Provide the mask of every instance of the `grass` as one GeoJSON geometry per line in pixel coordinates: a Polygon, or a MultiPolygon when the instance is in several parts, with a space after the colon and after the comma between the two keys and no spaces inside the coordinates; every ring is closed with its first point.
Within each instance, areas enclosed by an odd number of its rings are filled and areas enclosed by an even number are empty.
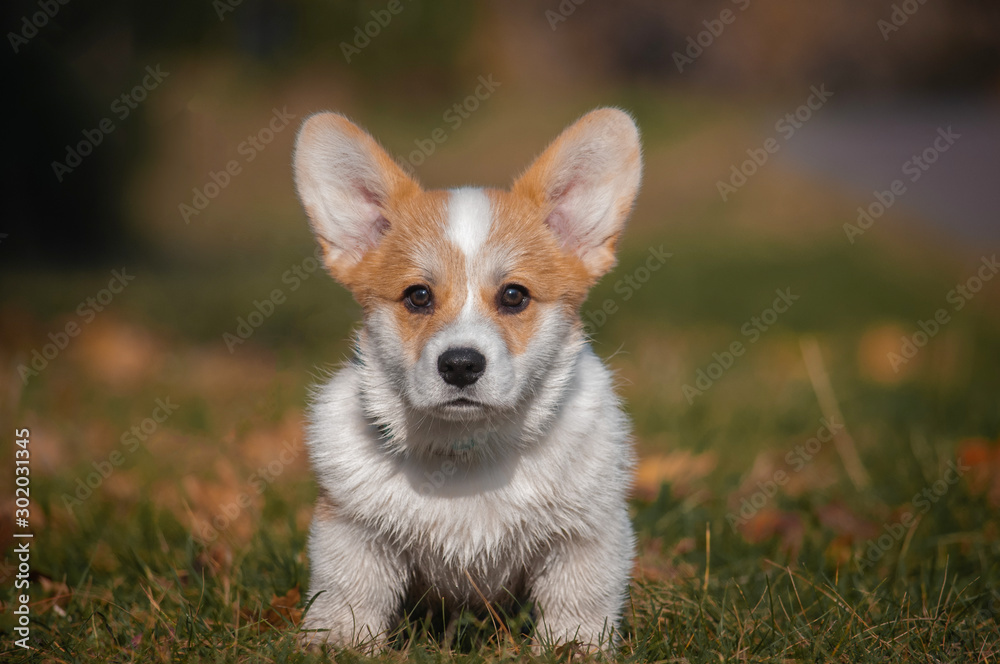
{"type": "MultiPolygon", "coordinates": [[[[704,199],[686,203],[695,223],[659,224],[668,214],[658,203],[641,203],[618,268],[593,291],[584,313],[611,299],[620,307],[594,334],[595,349],[615,368],[635,424],[641,462],[632,509],[640,550],[618,662],[989,662],[1000,656],[1000,371],[1000,322],[996,319],[997,284],[990,284],[911,360],[894,373],[886,356],[936,310],[972,266],[885,226],[850,246],[839,229],[852,204],[815,190],[772,206],[791,184],[765,174],[729,206],[719,208],[707,169],[704,199]],[[871,482],[860,485],[849,476],[834,443],[809,443],[821,428],[832,395],[871,482]],[[747,348],[710,388],[690,402],[681,390],[736,340],[747,348]],[[801,298],[754,342],[740,330],[786,287],[801,298]],[[650,245],[674,254],[649,281],[626,298],[614,285],[641,267],[650,245]],[[811,379],[802,350],[818,346],[830,393],[811,379]],[[813,232],[788,232],[772,212],[813,220],[813,232]],[[956,482],[943,481],[956,460],[970,467],[956,482]]],[[[2,628],[4,661],[269,662],[368,661],[362,652],[303,653],[295,645],[308,580],[305,542],[315,490],[301,442],[302,412],[309,386],[345,356],[358,309],[330,279],[318,273],[306,281],[232,354],[221,337],[254,307],[313,247],[301,236],[236,262],[135,266],[136,280],[26,387],[12,370],[2,384],[4,422],[32,430],[32,639],[39,649],[30,655],[12,646],[13,554],[5,553],[2,628]],[[122,437],[153,415],[158,399],[178,407],[131,449],[122,437]],[[116,449],[124,461],[106,472],[116,449]]],[[[76,305],[107,282],[106,272],[61,274],[23,270],[1,272],[4,364],[13,368],[73,316],[76,305]]],[[[448,662],[567,661],[571,651],[533,653],[517,628],[526,616],[514,616],[511,637],[481,617],[466,615],[456,638],[446,645],[423,615],[402,624],[382,661],[448,662]]],[[[668,158],[678,135],[669,131],[646,149],[650,164],[668,158]]],[[[303,222],[290,212],[282,224],[296,228],[303,222]]]]}

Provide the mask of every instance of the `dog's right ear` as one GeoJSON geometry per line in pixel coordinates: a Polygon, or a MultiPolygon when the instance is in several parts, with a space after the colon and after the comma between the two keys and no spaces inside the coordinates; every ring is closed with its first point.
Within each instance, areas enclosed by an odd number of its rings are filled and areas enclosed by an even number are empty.
{"type": "Polygon", "coordinates": [[[419,185],[404,172],[370,135],[338,113],[320,113],[311,116],[305,121],[297,136],[294,157],[294,175],[297,192],[316,236],[325,253],[326,264],[332,275],[342,281],[347,272],[371,249],[375,247],[390,225],[385,212],[390,203],[420,191],[419,185]]]}

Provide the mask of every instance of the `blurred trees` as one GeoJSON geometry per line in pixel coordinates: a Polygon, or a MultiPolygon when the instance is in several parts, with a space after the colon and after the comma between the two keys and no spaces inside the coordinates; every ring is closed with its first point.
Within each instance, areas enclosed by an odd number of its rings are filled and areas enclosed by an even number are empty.
{"type": "Polygon", "coordinates": [[[907,94],[995,93],[1000,81],[1000,4],[976,0],[871,2],[850,0],[804,3],[791,0],[715,0],[699,2],[544,0],[491,0],[487,2],[406,0],[328,2],[304,0],[179,0],[168,4],[115,0],[98,4],[67,0],[11,0],[1,10],[8,49],[0,64],[10,99],[2,108],[6,133],[1,167],[5,205],[1,233],[8,233],[0,265],[15,260],[45,260],[55,263],[100,261],[126,250],[137,251],[121,204],[131,177],[144,158],[151,128],[143,119],[147,109],[139,103],[126,120],[115,120],[108,106],[142,79],[145,66],[185,59],[209,62],[221,58],[245,60],[253,65],[248,87],[279,79],[307,66],[340,71],[363,98],[383,101],[403,114],[413,96],[452,96],[468,76],[491,71],[525,88],[558,95],[556,84],[571,80],[592,86],[643,85],[702,88],[718,95],[779,95],[822,80],[841,95],[889,96],[907,94]],[[108,116],[115,127],[62,179],[54,167],[108,116]],[[679,70],[675,56],[712,25],[726,9],[735,16],[687,68],[679,70]],[[878,21],[893,21],[893,12],[904,12],[906,21],[888,34],[878,21]],[[345,46],[359,51],[346,58],[345,46]]]}

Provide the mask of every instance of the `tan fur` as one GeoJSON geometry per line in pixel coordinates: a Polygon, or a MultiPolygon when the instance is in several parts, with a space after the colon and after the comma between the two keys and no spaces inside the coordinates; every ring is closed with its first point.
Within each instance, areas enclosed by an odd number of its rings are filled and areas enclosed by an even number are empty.
{"type": "MultiPolygon", "coordinates": [[[[394,317],[409,357],[415,359],[428,339],[455,319],[464,299],[469,278],[461,252],[446,239],[448,191],[425,191],[401,169],[371,136],[339,115],[321,116],[322,123],[332,123],[342,132],[365,145],[374,158],[386,186],[384,192],[372,192],[389,227],[376,245],[355,262],[327,261],[330,273],[349,289],[368,314],[376,305],[395,303],[394,317]],[[402,302],[405,289],[423,283],[431,288],[435,302],[432,315],[414,314],[402,302]]],[[[604,239],[595,257],[588,262],[562,244],[546,222],[553,208],[552,199],[564,192],[554,186],[556,164],[562,155],[604,119],[600,110],[582,119],[557,138],[513,185],[510,191],[485,190],[493,207],[494,223],[484,249],[484,255],[492,251],[512,257],[512,266],[480,289],[478,307],[497,322],[513,355],[524,353],[537,328],[537,312],[531,303],[521,314],[506,314],[496,307],[496,295],[505,284],[516,283],[527,288],[533,302],[559,304],[575,315],[595,281],[615,265],[614,251],[620,231],[604,239]]],[[[625,218],[632,199],[624,201],[618,213],[625,218]]],[[[637,163],[642,157],[637,148],[627,158],[637,163]]],[[[327,249],[327,242],[320,236],[320,243],[327,249]]]]}
{"type": "MultiPolygon", "coordinates": [[[[354,265],[346,269],[331,269],[331,273],[348,288],[366,311],[380,304],[394,305],[394,316],[409,356],[415,358],[430,337],[454,320],[463,303],[469,278],[462,253],[446,238],[446,208],[448,191],[405,191],[403,199],[389,198],[381,207],[389,227],[377,246],[354,265]],[[433,315],[412,313],[402,302],[404,291],[412,285],[429,285],[435,298],[433,315]]],[[[503,286],[513,283],[526,287],[533,302],[556,303],[574,312],[580,308],[593,279],[579,258],[562,250],[545,223],[546,207],[507,191],[487,190],[494,213],[494,225],[484,247],[484,254],[493,251],[512,257],[512,268],[494,276],[491,285],[481,288],[476,306],[495,320],[503,331],[512,353],[519,354],[525,350],[536,329],[537,311],[531,304],[520,314],[503,314],[496,305],[497,294],[503,286]]]]}
{"type": "MultiPolygon", "coordinates": [[[[553,141],[536,160],[515,182],[511,190],[514,195],[531,201],[548,215],[552,209],[552,200],[566,192],[557,174],[561,158],[575,146],[584,142],[589,134],[608,131],[636,131],[632,124],[625,125],[612,119],[620,112],[610,109],[602,109],[590,113],[568,128],[553,141]]],[[[618,239],[625,227],[622,223],[615,233],[606,237],[591,259],[583,264],[591,278],[588,287],[616,265],[615,251],[618,239]]],[[[637,141],[629,141],[622,135],[620,143],[635,146],[627,153],[625,170],[639,170],[641,162],[641,151],[637,141]]],[[[634,199],[633,195],[620,197],[616,213],[624,221],[630,212],[634,199]]],[[[617,169],[608,169],[604,174],[604,181],[609,182],[617,178],[621,169],[619,164],[617,169]]],[[[612,136],[612,140],[619,140],[619,136],[612,136]]]]}
{"type": "Polygon", "coordinates": [[[483,290],[481,296],[487,304],[491,316],[501,328],[508,346],[513,354],[519,355],[527,348],[537,328],[538,310],[535,304],[554,303],[575,314],[584,301],[592,279],[578,258],[563,251],[545,223],[547,211],[545,206],[506,191],[487,190],[494,215],[494,225],[484,247],[484,254],[494,251],[512,257],[512,269],[497,278],[492,291],[483,290]],[[520,314],[505,314],[494,305],[498,290],[510,282],[526,287],[533,302],[520,314]]]}
{"type": "Polygon", "coordinates": [[[335,519],[339,514],[338,508],[328,490],[321,485],[314,509],[314,518],[323,521],[329,521],[335,519]]]}

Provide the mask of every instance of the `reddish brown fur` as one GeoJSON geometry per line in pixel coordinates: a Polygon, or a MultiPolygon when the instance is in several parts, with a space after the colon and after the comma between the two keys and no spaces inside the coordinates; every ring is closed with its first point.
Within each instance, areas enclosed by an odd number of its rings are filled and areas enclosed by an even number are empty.
{"type": "MultiPolygon", "coordinates": [[[[609,116],[617,112],[605,109],[592,112],[567,129],[547,147],[523,175],[518,178],[512,188],[512,193],[516,196],[532,201],[548,215],[552,209],[552,199],[564,192],[555,187],[556,173],[560,164],[560,158],[575,145],[585,142],[589,133],[604,132],[621,127],[620,123],[608,120],[609,116]]],[[[633,203],[633,196],[621,197],[616,213],[621,222],[615,232],[604,240],[583,267],[591,276],[588,288],[600,277],[613,268],[616,263],[615,252],[617,243],[633,203]]],[[[637,142],[636,147],[627,156],[629,169],[638,169],[642,157],[637,142]]],[[[608,181],[618,176],[617,171],[608,170],[604,176],[608,181]]],[[[560,244],[566,250],[565,243],[560,244]]],[[[622,145],[627,142],[622,138],[622,145]]]]}
{"type": "MultiPolygon", "coordinates": [[[[380,305],[390,306],[408,356],[415,362],[427,340],[455,319],[465,301],[468,278],[465,255],[447,239],[449,191],[424,191],[400,169],[369,135],[344,119],[335,118],[342,131],[365,143],[379,165],[388,190],[378,203],[389,226],[379,242],[356,263],[344,265],[342,260],[329,265],[332,275],[350,289],[367,314],[380,305]],[[431,287],[435,304],[431,314],[411,312],[403,302],[404,290],[419,283],[431,287]]],[[[487,275],[487,282],[480,286],[478,308],[498,325],[512,354],[523,353],[538,329],[541,305],[561,306],[569,316],[575,316],[593,283],[613,265],[617,233],[604,240],[596,260],[585,263],[577,254],[568,250],[545,222],[552,210],[552,177],[559,154],[591,130],[596,118],[589,118],[566,131],[536,161],[534,165],[514,183],[511,191],[485,190],[491,204],[493,220],[489,236],[480,251],[484,258],[498,253],[511,268],[503,274],[487,275]],[[522,312],[514,314],[501,312],[495,300],[500,289],[511,282],[526,287],[532,300],[522,312]]],[[[619,211],[624,220],[628,209],[619,211]]],[[[629,158],[639,160],[638,151],[629,158]]]]}
{"type": "MultiPolygon", "coordinates": [[[[380,304],[390,305],[408,355],[414,361],[431,337],[455,319],[464,304],[468,278],[465,257],[447,238],[447,191],[418,192],[401,201],[390,200],[383,211],[390,227],[375,249],[369,251],[359,263],[337,275],[367,311],[380,304]],[[413,313],[403,303],[403,293],[408,287],[419,284],[429,285],[435,298],[432,314],[413,313]],[[435,269],[425,272],[424,265],[433,265],[435,269]]],[[[511,352],[516,355],[524,352],[538,328],[539,305],[552,304],[563,308],[572,316],[582,303],[593,280],[577,257],[563,251],[545,223],[546,209],[507,191],[488,190],[494,219],[491,231],[481,250],[483,257],[495,253],[512,258],[513,269],[503,274],[489,275],[487,283],[481,287],[476,307],[498,325],[511,352]],[[504,313],[496,306],[499,289],[510,282],[526,287],[532,300],[523,312],[515,314],[504,313]]]]}
{"type": "MultiPolygon", "coordinates": [[[[367,192],[383,210],[405,205],[408,200],[419,197],[422,193],[419,185],[405,173],[369,134],[342,116],[330,113],[315,116],[307,122],[299,139],[299,143],[322,142],[321,136],[340,134],[362,145],[365,151],[373,157],[382,176],[382,185],[379,190],[367,192]]],[[[352,261],[347,257],[342,256],[339,260],[330,260],[332,253],[327,239],[323,236],[321,227],[316,224],[317,217],[314,210],[306,205],[305,211],[311,221],[318,240],[326,256],[326,264],[331,274],[347,286],[348,274],[353,266],[352,261]]]]}
{"type": "Polygon", "coordinates": [[[380,305],[390,305],[402,340],[410,359],[415,361],[426,341],[455,318],[460,310],[465,293],[466,273],[464,258],[459,250],[444,239],[447,217],[447,191],[421,192],[400,201],[389,200],[383,211],[390,227],[376,248],[367,253],[362,260],[344,274],[341,280],[367,312],[380,305]],[[434,298],[432,314],[416,313],[407,308],[403,301],[404,293],[412,285],[429,285],[434,298]]]}
{"type": "Polygon", "coordinates": [[[485,256],[492,252],[501,252],[513,258],[513,269],[494,282],[492,289],[484,288],[481,294],[490,315],[502,331],[506,344],[513,354],[518,355],[526,349],[539,324],[539,305],[552,305],[563,307],[568,315],[574,315],[582,304],[592,281],[579,258],[563,251],[555,237],[545,224],[547,209],[535,202],[506,191],[488,190],[493,214],[493,227],[482,250],[485,256]],[[518,283],[528,290],[532,301],[523,312],[516,314],[502,313],[495,305],[497,293],[502,286],[509,283],[518,283]]]}

